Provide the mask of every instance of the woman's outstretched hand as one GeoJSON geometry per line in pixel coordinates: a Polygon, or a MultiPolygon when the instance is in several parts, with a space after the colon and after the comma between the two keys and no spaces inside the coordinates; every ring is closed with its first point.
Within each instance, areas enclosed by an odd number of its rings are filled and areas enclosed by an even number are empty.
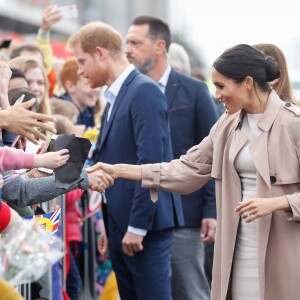
{"type": "Polygon", "coordinates": [[[112,175],[113,172],[110,171],[108,167],[104,167],[107,166],[113,166],[100,163],[97,163],[97,164],[91,167],[86,169],[89,180],[89,187],[93,190],[97,191],[101,193],[104,193],[106,189],[114,184],[114,178],[112,175]]]}
{"type": "MultiPolygon", "coordinates": [[[[89,175],[91,172],[100,171],[104,173],[110,181],[110,185],[113,185],[113,181],[118,178],[122,178],[131,180],[140,181],[142,180],[142,169],[141,165],[118,164],[113,165],[111,165],[100,162],[91,167],[86,169],[89,175]]],[[[94,187],[93,189],[97,191],[101,191],[98,189],[103,189],[103,185],[98,186],[100,187],[94,187]]]]}
{"type": "Polygon", "coordinates": [[[91,167],[86,169],[86,170],[88,173],[93,172],[97,170],[101,170],[108,174],[114,179],[115,179],[119,176],[118,175],[114,167],[114,165],[107,164],[100,162],[97,163],[91,167]]]}

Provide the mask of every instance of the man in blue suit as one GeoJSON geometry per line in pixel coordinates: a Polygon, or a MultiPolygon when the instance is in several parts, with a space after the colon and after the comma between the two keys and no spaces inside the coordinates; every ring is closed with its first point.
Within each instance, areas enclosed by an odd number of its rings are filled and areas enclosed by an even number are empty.
{"type": "MultiPolygon", "coordinates": [[[[167,98],[172,143],[174,158],[186,153],[189,148],[199,143],[209,132],[218,117],[217,111],[206,85],[202,82],[175,71],[169,66],[167,54],[171,41],[171,35],[169,27],[163,20],[149,16],[139,16],[133,20],[132,24],[127,33],[125,50],[128,60],[132,63],[142,72],[158,83],[160,88],[167,98]]],[[[205,187],[189,195],[182,196],[182,201],[185,225],[176,229],[173,243],[172,256],[172,295],[174,300],[182,300],[209,299],[209,286],[204,270],[204,243],[214,242],[216,223],[216,210],[215,203],[214,182],[210,181],[205,187]]]]}
{"type": "MultiPolygon", "coordinates": [[[[94,22],[84,26],[70,38],[69,43],[74,52],[79,64],[79,74],[87,78],[92,88],[108,85],[105,95],[109,104],[106,108],[102,120],[102,129],[93,157],[95,162],[101,161],[111,164],[121,163],[140,164],[168,161],[172,159],[172,152],[168,127],[167,104],[166,98],[153,81],[136,70],[134,66],[129,63],[122,49],[122,39],[119,33],[111,27],[101,22],[94,22]]],[[[107,189],[106,196],[107,202],[104,206],[107,214],[106,225],[108,236],[108,246],[113,268],[116,274],[120,296],[122,300],[171,300],[171,250],[173,235],[173,228],[178,224],[183,224],[183,219],[181,203],[178,195],[161,191],[159,195],[159,201],[153,203],[150,198],[150,190],[141,188],[140,183],[121,179],[116,181],[113,187],[107,189]]]]}

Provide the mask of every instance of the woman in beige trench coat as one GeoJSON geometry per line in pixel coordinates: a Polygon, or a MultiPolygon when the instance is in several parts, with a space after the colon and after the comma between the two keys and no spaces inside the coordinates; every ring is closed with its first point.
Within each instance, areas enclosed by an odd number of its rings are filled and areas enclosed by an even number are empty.
{"type": "MultiPolygon", "coordinates": [[[[224,104],[227,111],[214,126],[209,135],[200,144],[195,146],[179,159],[166,163],[137,166],[120,164],[110,165],[99,163],[90,169],[101,169],[111,175],[113,179],[122,178],[133,180],[142,180],[142,186],[151,188],[151,200],[156,201],[158,188],[183,194],[188,194],[204,185],[212,176],[216,182],[217,212],[218,221],[216,236],[211,300],[231,299],[292,300],[300,298],[300,226],[297,222],[300,218],[300,169],[299,165],[300,149],[300,108],[290,103],[283,102],[276,93],[268,88],[268,82],[280,77],[280,72],[276,63],[271,57],[266,58],[256,49],[247,45],[238,45],[227,50],[215,61],[212,71],[212,78],[216,88],[216,98],[224,104]],[[245,298],[232,295],[232,286],[238,286],[239,282],[232,283],[232,268],[235,256],[236,243],[239,226],[245,221],[250,224],[256,223],[257,260],[256,264],[258,295],[252,298],[250,293],[245,298]],[[243,187],[241,178],[236,168],[236,159],[247,142],[247,137],[243,131],[243,124],[249,114],[258,115],[259,119],[256,128],[260,134],[248,145],[249,155],[255,168],[254,179],[257,196],[243,202],[243,187]]],[[[107,182],[93,188],[100,190],[107,185],[107,182]]],[[[134,252],[142,249],[133,249],[134,252]]]]}

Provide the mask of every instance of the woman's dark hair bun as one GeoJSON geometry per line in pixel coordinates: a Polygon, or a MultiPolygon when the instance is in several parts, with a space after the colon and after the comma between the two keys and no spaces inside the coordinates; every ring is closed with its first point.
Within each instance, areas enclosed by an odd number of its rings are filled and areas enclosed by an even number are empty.
{"type": "Polygon", "coordinates": [[[266,64],[266,77],[268,82],[272,81],[280,77],[281,73],[277,62],[275,59],[270,56],[267,56],[265,60],[266,64]]]}

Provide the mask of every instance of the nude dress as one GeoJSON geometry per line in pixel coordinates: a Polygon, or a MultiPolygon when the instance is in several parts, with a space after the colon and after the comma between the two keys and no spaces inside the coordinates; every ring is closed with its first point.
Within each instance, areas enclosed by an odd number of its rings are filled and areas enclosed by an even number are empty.
{"type": "MultiPolygon", "coordinates": [[[[249,223],[245,223],[245,220],[241,219],[238,230],[233,261],[231,290],[232,300],[259,300],[258,258],[257,249],[257,224],[256,220],[249,223]]],[[[247,136],[248,140],[237,156],[235,162],[235,167],[240,177],[242,188],[242,201],[248,200],[252,198],[256,197],[256,169],[249,151],[249,145],[261,134],[262,130],[256,126],[262,114],[246,114],[243,121],[241,131],[247,136]]]]}

